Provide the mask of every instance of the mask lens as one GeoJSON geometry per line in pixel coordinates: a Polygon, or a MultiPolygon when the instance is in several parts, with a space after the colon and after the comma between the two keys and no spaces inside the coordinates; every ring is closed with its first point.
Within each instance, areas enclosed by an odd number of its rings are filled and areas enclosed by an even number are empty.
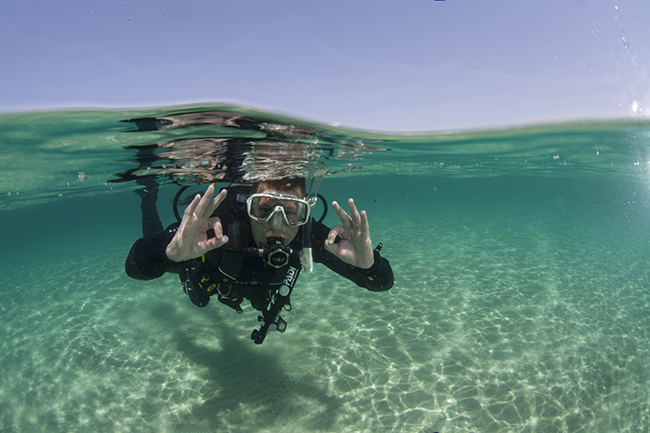
{"type": "Polygon", "coordinates": [[[266,222],[270,220],[276,212],[282,213],[286,223],[292,226],[305,224],[309,215],[309,207],[306,201],[295,198],[290,198],[275,196],[268,194],[253,194],[248,201],[248,212],[250,217],[261,222],[266,222]]]}

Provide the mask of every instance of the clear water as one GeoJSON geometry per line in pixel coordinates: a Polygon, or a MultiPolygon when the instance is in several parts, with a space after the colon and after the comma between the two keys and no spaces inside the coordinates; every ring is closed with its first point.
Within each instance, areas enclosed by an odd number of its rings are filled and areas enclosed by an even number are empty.
{"type": "MultiPolygon", "coordinates": [[[[216,302],[198,310],[185,296],[175,275],[144,283],[127,278],[122,265],[131,244],[142,234],[136,181],[112,182],[137,164],[128,146],[243,135],[262,140],[262,132],[195,124],[167,130],[137,131],[124,119],[165,116],[179,109],[160,109],[143,112],[58,112],[0,117],[0,139],[3,143],[0,212],[2,227],[0,314],[0,432],[274,432],[647,432],[650,428],[650,125],[641,121],[533,126],[521,129],[431,134],[385,135],[312,124],[251,111],[244,114],[263,123],[314,128],[307,135],[276,134],[264,151],[300,145],[303,152],[279,158],[276,167],[302,160],[301,170],[329,169],[320,191],[331,201],[353,197],[369,214],[373,243],[381,242],[397,276],[394,289],[384,293],[370,293],[318,266],[314,273],[300,276],[285,334],[271,334],[260,347],[248,340],[257,314],[248,306],[242,316],[216,302]]],[[[186,154],[135,175],[157,173],[166,180],[157,203],[164,224],[173,222],[170,201],[178,189],[168,175],[188,184],[196,181],[188,168],[196,153],[186,154]]],[[[262,177],[269,166],[258,158],[245,175],[262,177]]],[[[183,111],[202,111],[207,107],[187,107],[183,111]]]]}

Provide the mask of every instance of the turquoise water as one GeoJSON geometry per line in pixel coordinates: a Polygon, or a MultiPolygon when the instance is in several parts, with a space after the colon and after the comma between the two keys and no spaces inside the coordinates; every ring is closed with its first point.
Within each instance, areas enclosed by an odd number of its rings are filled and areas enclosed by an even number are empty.
{"type": "MultiPolygon", "coordinates": [[[[430,134],[385,135],[312,124],[250,111],[243,114],[275,127],[290,125],[313,129],[274,134],[201,124],[166,130],[137,131],[124,119],[164,116],[178,109],[158,109],[145,112],[60,112],[0,117],[0,138],[3,142],[0,219],[3,226],[0,305],[0,432],[50,432],[229,432],[647,432],[650,428],[650,125],[639,121],[531,126],[518,129],[430,134]],[[271,334],[260,347],[248,339],[257,317],[249,306],[242,316],[215,302],[199,310],[184,296],[177,276],[170,275],[147,283],[127,278],[122,265],[131,244],[141,235],[139,199],[134,181],[112,182],[135,164],[133,145],[160,144],[159,156],[181,151],[176,163],[161,162],[139,174],[157,173],[165,180],[157,202],[164,225],[172,222],[171,201],[179,187],[169,182],[170,175],[187,184],[194,181],[188,160],[219,159],[204,152],[207,139],[242,136],[266,142],[244,175],[261,177],[268,171],[263,152],[286,151],[274,160],[275,167],[299,163],[302,171],[328,169],[320,191],[329,201],[353,197],[369,215],[373,243],[381,242],[397,276],[394,288],[386,293],[369,293],[317,265],[313,274],[303,273],[295,289],[285,334],[271,334]],[[187,139],[202,139],[198,154],[176,144],[187,139]]],[[[325,222],[336,223],[332,212],[325,222]]]]}

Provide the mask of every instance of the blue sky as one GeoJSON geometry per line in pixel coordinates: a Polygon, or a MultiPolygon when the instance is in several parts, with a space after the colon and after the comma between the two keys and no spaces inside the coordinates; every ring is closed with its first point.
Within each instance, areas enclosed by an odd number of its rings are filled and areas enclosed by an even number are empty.
{"type": "Polygon", "coordinates": [[[346,126],[387,131],[413,131],[495,127],[547,121],[645,116],[644,105],[650,106],[650,3],[645,0],[405,0],[395,1],[156,0],[60,0],[3,0],[0,4],[0,112],[69,108],[125,108],[213,102],[236,103],[328,123],[333,122],[346,126]]]}

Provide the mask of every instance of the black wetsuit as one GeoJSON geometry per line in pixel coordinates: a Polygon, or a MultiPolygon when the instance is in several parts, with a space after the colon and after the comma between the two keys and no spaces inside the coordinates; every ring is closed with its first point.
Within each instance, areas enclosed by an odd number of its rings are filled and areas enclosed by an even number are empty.
{"type": "MultiPolygon", "coordinates": [[[[175,223],[159,234],[137,240],[129,253],[126,263],[126,273],[133,278],[143,280],[158,278],[167,272],[178,273],[186,293],[195,304],[201,307],[207,305],[211,295],[218,295],[218,300],[241,313],[240,305],[243,299],[248,299],[254,308],[263,312],[268,327],[268,322],[276,323],[281,309],[290,309],[289,296],[301,268],[297,254],[291,255],[288,265],[277,269],[266,263],[262,257],[242,254],[242,250],[256,248],[250,230],[250,223],[245,210],[232,200],[227,200],[217,210],[216,214],[220,216],[224,231],[229,237],[229,243],[209,252],[203,257],[179,263],[168,260],[165,251],[180,224],[175,223]],[[278,292],[283,287],[289,286],[288,294],[278,292]]],[[[325,225],[312,220],[312,253],[314,262],[323,264],[338,274],[371,291],[386,291],[393,286],[393,273],[389,262],[374,249],[374,265],[366,270],[347,264],[325,249],[325,241],[330,231],[325,225]]],[[[302,229],[288,247],[297,252],[302,249],[302,229]]],[[[260,322],[264,325],[261,315],[260,322]]]]}

